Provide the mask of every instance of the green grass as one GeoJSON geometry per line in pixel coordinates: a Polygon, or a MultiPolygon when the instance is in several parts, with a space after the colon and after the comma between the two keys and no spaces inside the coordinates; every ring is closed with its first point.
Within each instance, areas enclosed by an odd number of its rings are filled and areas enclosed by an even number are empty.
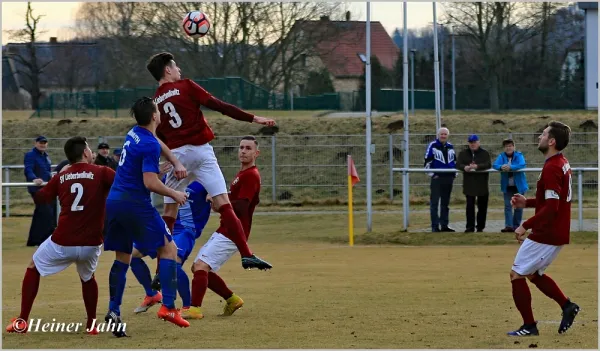
{"type": "MultiPolygon", "coordinates": [[[[521,320],[512,300],[508,275],[518,244],[509,239],[503,244],[494,242],[474,233],[468,245],[468,236],[455,234],[415,235],[400,243],[379,239],[384,245],[360,241],[351,249],[344,241],[347,229],[344,216],[334,215],[287,216],[255,216],[250,242],[254,251],[275,265],[268,273],[242,271],[237,255],[219,272],[233,290],[245,299],[245,306],[230,318],[219,318],[224,301],[208,291],[203,306],[205,319],[191,322],[191,328],[180,329],[158,320],[155,307],[145,314],[135,315],[132,310],[142,301],[143,290],[129,272],[121,313],[131,338],[119,339],[104,334],[94,337],[77,334],[58,334],[1,335],[4,348],[163,348],[208,348],[462,348],[501,348],[526,349],[531,344],[543,349],[596,348],[598,341],[598,270],[596,233],[578,233],[573,235],[574,244],[565,247],[548,271],[566,293],[583,308],[573,328],[565,335],[557,335],[555,320],[560,320],[560,308],[531,285],[535,319],[540,321],[541,336],[516,340],[505,336],[505,332],[520,326],[521,320]]],[[[35,249],[24,247],[30,218],[3,219],[2,253],[3,259],[3,325],[19,312],[22,275],[35,249]]],[[[62,273],[42,279],[31,317],[47,321],[82,322],[86,318],[75,268],[71,267],[62,273]]],[[[113,259],[112,253],[103,251],[96,274],[99,287],[98,317],[103,317],[108,299],[108,275],[113,259]]],[[[395,236],[400,218],[389,215],[376,215],[376,233],[366,235],[358,228],[357,238],[395,236]]],[[[218,225],[217,217],[209,220],[207,234],[218,225]]],[[[209,238],[204,234],[194,251],[209,238]]],[[[152,270],[156,262],[147,261],[152,270]]]]}

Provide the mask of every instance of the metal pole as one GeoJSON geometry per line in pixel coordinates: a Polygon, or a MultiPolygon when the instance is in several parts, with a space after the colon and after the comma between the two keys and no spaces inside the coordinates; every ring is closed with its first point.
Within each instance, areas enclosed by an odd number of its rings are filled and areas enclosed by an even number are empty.
{"type": "MultiPolygon", "coordinates": [[[[407,18],[407,1],[404,1],[403,16],[404,14],[403,25],[404,36],[403,53],[403,80],[404,102],[404,136],[403,141],[405,146],[404,155],[404,168],[409,168],[409,139],[408,96],[408,41],[407,18]]],[[[408,228],[409,187],[408,172],[403,174],[403,207],[404,213],[403,218],[403,222],[405,230],[408,228]]],[[[414,75],[413,77],[413,107],[414,105],[414,75]]]]}
{"type": "Polygon", "coordinates": [[[366,43],[366,84],[365,82],[366,88],[366,166],[367,182],[366,186],[367,196],[367,232],[372,232],[372,192],[371,155],[373,146],[371,140],[371,28],[370,24],[371,19],[370,8],[370,2],[367,0],[366,43]]]}
{"type": "Polygon", "coordinates": [[[441,127],[440,97],[439,67],[438,48],[437,25],[436,4],[437,3],[433,2],[433,26],[434,48],[434,75],[435,97],[436,123],[436,133],[441,127]]]}
{"type": "Polygon", "coordinates": [[[456,99],[455,101],[456,95],[455,74],[455,37],[453,28],[451,28],[452,34],[452,110],[455,111],[456,107],[456,99]]]}
{"type": "Polygon", "coordinates": [[[414,62],[416,50],[412,48],[411,53],[411,91],[412,115],[415,116],[415,88],[414,67],[414,62]]]}
{"type": "MultiPolygon", "coordinates": [[[[5,217],[10,217],[10,188],[6,186],[5,191],[5,217]]],[[[9,168],[5,168],[5,175],[3,181],[4,182],[9,183],[10,181],[10,170],[9,168]]]]}
{"type": "Polygon", "coordinates": [[[389,197],[390,201],[393,201],[394,194],[393,193],[394,179],[393,168],[394,164],[393,145],[393,134],[389,134],[388,142],[389,164],[389,197]]]}
{"type": "Polygon", "coordinates": [[[579,231],[583,231],[583,194],[582,190],[583,180],[583,174],[582,170],[578,170],[578,225],[579,231]]]}
{"type": "Polygon", "coordinates": [[[444,71],[444,58],[445,54],[444,47],[444,38],[445,40],[444,31],[445,26],[441,26],[442,30],[441,32],[440,45],[440,49],[441,53],[440,55],[441,59],[440,68],[441,81],[440,79],[441,93],[441,110],[445,110],[445,91],[444,84],[445,86],[444,71]]]}
{"type": "Polygon", "coordinates": [[[272,203],[276,203],[276,136],[272,134],[271,142],[272,148],[271,153],[272,151],[272,203]]]}

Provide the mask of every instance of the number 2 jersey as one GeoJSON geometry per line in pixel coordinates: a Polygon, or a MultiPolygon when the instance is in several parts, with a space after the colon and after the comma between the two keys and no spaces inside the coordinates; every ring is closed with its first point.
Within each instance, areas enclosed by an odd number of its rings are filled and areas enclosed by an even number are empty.
{"type": "Polygon", "coordinates": [[[208,143],[214,139],[214,134],[202,112],[199,106],[204,106],[240,121],[253,122],[254,116],[232,105],[219,100],[213,96],[193,81],[189,79],[184,79],[174,82],[165,83],[159,86],[154,95],[154,101],[157,105],[161,116],[161,121],[157,129],[157,135],[171,150],[186,145],[202,145],[208,143]]]}
{"type": "Polygon", "coordinates": [[[558,246],[568,244],[570,240],[571,208],[572,190],[572,171],[569,163],[562,153],[560,153],[551,157],[546,160],[539,178],[537,182],[537,186],[535,199],[527,199],[527,207],[535,207],[535,215],[523,223],[524,229],[532,229],[532,234],[528,238],[539,243],[558,246]]]}
{"type": "Polygon", "coordinates": [[[36,203],[50,203],[58,196],[61,208],[57,227],[51,237],[52,241],[59,245],[66,246],[96,246],[102,244],[106,200],[116,173],[108,167],[84,163],[74,163],[66,170],[52,177],[46,186],[36,193],[34,199],[36,203]]]}

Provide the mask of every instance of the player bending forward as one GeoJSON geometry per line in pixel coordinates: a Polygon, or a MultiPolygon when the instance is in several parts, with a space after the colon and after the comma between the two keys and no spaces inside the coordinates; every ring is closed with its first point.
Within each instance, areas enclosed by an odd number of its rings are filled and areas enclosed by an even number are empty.
{"type": "Polygon", "coordinates": [[[517,253],[510,275],[513,297],[515,304],[523,319],[524,324],[518,329],[507,334],[513,336],[522,336],[539,335],[537,324],[533,316],[531,301],[531,294],[525,278],[529,279],[544,294],[558,303],[562,310],[562,318],[558,332],[563,333],[569,329],[580,309],[578,305],[570,301],[551,278],[543,272],[553,262],[564,245],[569,243],[570,235],[572,186],[572,173],[568,161],[561,152],[568,145],[571,131],[567,125],[559,122],[551,122],[539,138],[538,148],[544,155],[546,160],[537,183],[536,195],[534,199],[526,199],[523,195],[517,194],[510,200],[515,208],[535,207],[535,215],[526,221],[515,231],[517,240],[522,244],[517,253]],[[527,238],[526,231],[532,228],[532,233],[527,238]]]}
{"type": "MultiPolygon", "coordinates": [[[[231,316],[235,311],[243,306],[243,300],[229,289],[226,284],[216,272],[220,269],[222,265],[234,255],[237,249],[234,243],[228,237],[226,232],[230,229],[221,225],[199,251],[192,268],[193,273],[191,307],[182,316],[187,319],[202,319],[203,315],[201,308],[203,299],[208,287],[227,301],[222,315],[231,316]]],[[[247,241],[250,234],[252,222],[252,218],[255,208],[258,204],[261,185],[261,178],[255,162],[259,154],[258,143],[254,136],[246,136],[241,141],[239,146],[238,157],[241,163],[241,168],[232,183],[230,196],[235,211],[242,223],[247,241]]]]}
{"type": "MultiPolygon", "coordinates": [[[[241,255],[243,268],[271,269],[271,265],[252,254],[247,244],[243,228],[229,201],[226,184],[210,142],[215,138],[199,106],[205,106],[237,120],[272,126],[276,123],[270,119],[252,115],[232,105],[217,99],[190,79],[181,79],[180,69],[176,64],[171,53],[160,53],[153,56],[146,67],[159,84],[154,99],[161,114],[161,120],[156,133],[166,144],[189,172],[189,176],[183,180],[176,180],[172,172],[167,175],[167,186],[176,190],[183,191],[191,181],[198,180],[212,197],[213,205],[221,215],[221,226],[227,229],[227,236],[237,247],[241,255]]],[[[164,220],[172,231],[177,213],[177,202],[167,196],[164,200],[165,205],[164,220]]]]}
{"type": "Polygon", "coordinates": [[[64,152],[70,163],[62,172],[52,178],[44,188],[37,192],[34,199],[36,203],[51,203],[58,195],[61,207],[58,225],[53,234],[39,246],[27,268],[22,285],[21,310],[18,318],[13,318],[6,328],[7,332],[26,333],[28,325],[27,321],[39,288],[40,278],[58,273],[75,263],[81,281],[83,298],[87,314],[86,333],[93,335],[99,334],[97,328],[92,328],[95,324],[98,295],[98,286],[94,276],[102,246],[105,206],[107,196],[116,174],[111,168],[92,164],[93,154],[84,137],[72,137],[65,143],[64,152]]]}
{"type": "MultiPolygon", "coordinates": [[[[187,275],[183,270],[182,266],[186,261],[193,249],[196,240],[201,236],[202,232],[205,227],[210,215],[211,203],[206,200],[208,194],[199,182],[192,182],[186,190],[189,195],[186,204],[179,208],[177,220],[174,227],[173,240],[177,247],[177,290],[182,300],[182,315],[190,306],[191,301],[190,284],[189,279],[187,275]]],[[[152,259],[156,258],[156,250],[142,251],[138,250],[135,243],[131,263],[131,268],[138,281],[144,288],[146,295],[141,305],[135,309],[134,313],[140,313],[145,312],[154,305],[162,301],[162,294],[158,291],[153,289],[151,285],[151,275],[148,267],[142,258],[149,255],[152,259]]]]}
{"type": "MultiPolygon", "coordinates": [[[[122,150],[118,171],[106,202],[106,224],[105,251],[115,251],[115,259],[109,275],[110,297],[109,310],[105,318],[106,322],[112,321],[116,326],[121,324],[120,307],[125,287],[126,274],[130,264],[134,240],[139,250],[156,250],[161,257],[159,261],[161,281],[165,283],[163,287],[163,304],[158,312],[158,317],[182,327],[189,327],[189,323],[181,318],[179,311],[175,307],[177,280],[177,248],[172,239],[171,233],[157,211],[152,205],[150,196],[151,192],[170,197],[180,204],[184,204],[187,197],[185,193],[171,189],[165,186],[158,177],[161,152],[174,167],[174,173],[181,178],[187,177],[186,170],[167,148],[153,135],[161,117],[153,100],[147,97],[137,99],[130,112],[138,123],[127,134],[122,150]]],[[[124,332],[112,332],[117,337],[127,336],[124,332]]]]}

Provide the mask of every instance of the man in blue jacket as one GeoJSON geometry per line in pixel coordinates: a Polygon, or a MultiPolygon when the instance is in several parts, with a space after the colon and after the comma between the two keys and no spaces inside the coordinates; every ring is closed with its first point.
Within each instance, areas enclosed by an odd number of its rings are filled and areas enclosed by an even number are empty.
{"type": "Polygon", "coordinates": [[[511,203],[511,199],[516,193],[523,194],[528,190],[528,186],[525,173],[523,172],[514,172],[526,167],[526,162],[522,153],[515,150],[515,145],[513,139],[505,139],[503,142],[504,153],[499,154],[492,167],[501,172],[501,190],[504,195],[505,228],[500,232],[512,232],[520,226],[523,212],[523,208],[515,208],[513,214],[513,209],[511,203]]]}
{"type": "MultiPolygon", "coordinates": [[[[51,161],[49,156],[46,151],[48,147],[48,139],[44,136],[40,136],[35,139],[35,147],[24,155],[24,172],[27,182],[32,182],[39,185],[50,180],[52,176],[51,169],[51,161]]],[[[56,203],[50,204],[36,204],[33,216],[28,239],[27,246],[38,246],[50,236],[56,227],[56,203]]],[[[32,198],[37,191],[41,189],[39,186],[31,186],[27,188],[32,198]]]]}
{"type": "MultiPolygon", "coordinates": [[[[456,176],[455,172],[448,173],[444,172],[433,172],[427,174],[431,177],[430,192],[430,213],[432,232],[455,232],[455,230],[449,227],[449,203],[454,180],[456,176]],[[438,217],[438,206],[442,208],[438,217]],[[441,201],[441,206],[438,205],[441,201]]],[[[425,155],[425,168],[434,170],[437,169],[454,169],[456,156],[454,148],[452,144],[448,142],[449,130],[446,128],[440,128],[437,134],[437,139],[428,145],[425,155]]]]}

